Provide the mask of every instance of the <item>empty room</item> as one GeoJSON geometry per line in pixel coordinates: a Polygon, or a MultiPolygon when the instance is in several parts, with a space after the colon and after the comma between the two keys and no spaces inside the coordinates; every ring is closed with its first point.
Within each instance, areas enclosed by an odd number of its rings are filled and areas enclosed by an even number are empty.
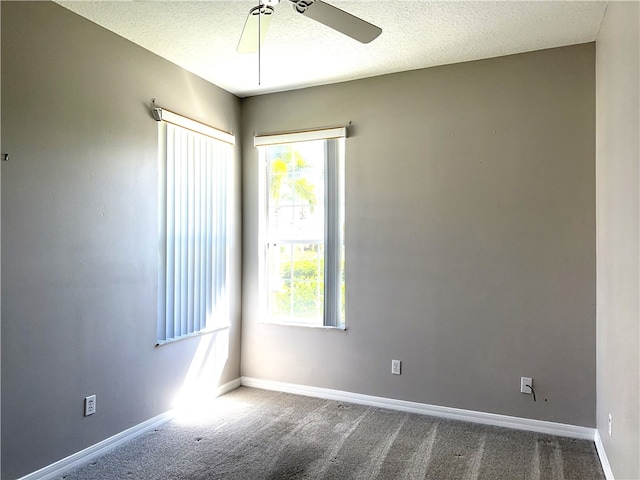
{"type": "Polygon", "coordinates": [[[559,1],[479,2],[361,0],[343,1],[1,1],[0,6],[0,328],[0,477],[6,480],[93,479],[640,479],[640,2],[559,1]]]}

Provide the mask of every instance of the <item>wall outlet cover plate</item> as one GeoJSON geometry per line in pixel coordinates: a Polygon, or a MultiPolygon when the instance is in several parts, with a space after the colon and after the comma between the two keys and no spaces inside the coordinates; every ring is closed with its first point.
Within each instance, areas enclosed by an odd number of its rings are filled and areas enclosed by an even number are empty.
{"type": "Polygon", "coordinates": [[[400,375],[401,373],[401,361],[399,360],[392,360],[392,368],[391,373],[396,375],[400,375]]]}
{"type": "Polygon", "coordinates": [[[526,394],[532,394],[532,390],[527,386],[533,387],[532,378],[530,377],[521,377],[521,379],[520,392],[526,394]]]}
{"type": "Polygon", "coordinates": [[[84,408],[84,416],[87,416],[92,415],[96,413],[96,395],[90,395],[92,396],[85,397],[84,408]]]}

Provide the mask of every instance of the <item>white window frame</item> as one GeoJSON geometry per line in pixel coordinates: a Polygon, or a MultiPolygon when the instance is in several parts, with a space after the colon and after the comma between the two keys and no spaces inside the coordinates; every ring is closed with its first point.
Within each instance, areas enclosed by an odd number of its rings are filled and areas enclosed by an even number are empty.
{"type": "Polygon", "coordinates": [[[230,294],[229,290],[230,262],[231,183],[234,136],[166,110],[155,109],[154,116],[158,122],[159,176],[159,266],[157,346],[228,327],[230,294]]]}
{"type": "Polygon", "coordinates": [[[346,330],[346,318],[341,315],[340,306],[342,280],[341,262],[344,249],[345,200],[344,187],[344,167],[346,127],[277,134],[254,136],[254,146],[258,148],[259,166],[259,281],[261,321],[265,323],[340,329],[346,330]],[[317,140],[325,140],[325,196],[324,281],[323,325],[311,325],[303,322],[289,321],[285,322],[269,317],[268,294],[267,264],[269,257],[270,240],[268,231],[268,168],[265,147],[283,144],[289,144],[317,140]]]}

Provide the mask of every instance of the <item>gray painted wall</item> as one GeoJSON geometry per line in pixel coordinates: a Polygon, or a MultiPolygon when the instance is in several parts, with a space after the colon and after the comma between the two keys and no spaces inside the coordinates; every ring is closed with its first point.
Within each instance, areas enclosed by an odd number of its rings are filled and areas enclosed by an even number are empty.
{"type": "Polygon", "coordinates": [[[409,72],[301,90],[249,98],[243,101],[243,305],[242,372],[244,376],[591,427],[595,426],[595,122],[594,43],[409,72]],[[353,121],[346,147],[347,331],[266,325],[259,321],[257,274],[257,155],[251,135],[342,124],[353,121]],[[519,393],[520,376],[533,376],[538,399],[519,393]],[[391,359],[403,360],[403,375],[390,374],[391,359]]]}
{"type": "MultiPolygon", "coordinates": [[[[0,2],[0,152],[2,152],[1,110],[1,90],[2,92],[1,83],[1,65],[2,37],[1,33],[2,15],[1,16],[2,8],[2,2],[0,2]]],[[[1,271],[1,254],[0,257],[0,378],[2,369],[1,366],[2,351],[1,342],[1,325],[2,321],[1,294],[1,283],[2,278],[1,271]]],[[[1,201],[2,197],[1,193],[2,175],[2,169],[0,166],[0,253],[1,251],[1,201]]],[[[1,391],[0,387],[0,452],[2,451],[1,428],[1,406],[2,402],[1,391]]],[[[1,453],[0,456],[0,479],[2,476],[2,468],[1,453]]]]}
{"type": "MultiPolygon", "coordinates": [[[[236,298],[229,339],[215,339],[230,354],[217,382],[222,384],[240,375],[239,293],[240,229],[244,228],[242,373],[247,376],[587,426],[595,426],[595,121],[594,46],[590,44],[417,71],[243,100],[243,221],[235,227],[236,298]],[[347,144],[348,330],[344,332],[258,324],[256,270],[256,158],[250,134],[341,124],[354,121],[347,144]],[[520,375],[534,376],[539,402],[517,392],[520,375]],[[403,359],[403,376],[390,376],[390,358],[403,359]]],[[[157,129],[146,108],[152,95],[164,106],[227,130],[240,130],[240,100],[52,3],[2,2],[2,144],[13,160],[2,166],[2,442],[3,478],[15,478],[84,448],[170,408],[200,342],[196,340],[155,348],[157,269],[157,129]],[[98,394],[98,414],[82,418],[82,397],[98,394]]],[[[236,171],[236,210],[240,219],[240,164],[236,171]]]]}
{"type": "Polygon", "coordinates": [[[609,2],[597,41],[597,151],[596,160],[597,182],[597,340],[597,424],[615,479],[640,479],[640,236],[640,164],[640,63],[640,5],[636,2],[609,2]],[[608,433],[608,413],[612,415],[612,437],[608,433]]]}
{"type": "Polygon", "coordinates": [[[240,305],[240,164],[237,146],[233,189],[235,214],[233,264],[234,299],[230,331],[156,348],[158,173],[157,125],[147,110],[152,96],[163,106],[228,131],[239,131],[240,99],[51,2],[2,2],[2,147],[11,154],[11,161],[2,165],[2,479],[11,479],[38,469],[170,409],[200,344],[215,343],[210,354],[226,356],[203,381],[223,383],[240,376],[240,305]],[[97,414],[86,418],[82,416],[84,396],[97,393],[97,414]]]}

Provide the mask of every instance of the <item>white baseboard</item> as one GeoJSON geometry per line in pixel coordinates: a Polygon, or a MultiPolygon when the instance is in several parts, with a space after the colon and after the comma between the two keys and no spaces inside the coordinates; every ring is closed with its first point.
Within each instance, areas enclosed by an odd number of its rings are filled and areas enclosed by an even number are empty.
{"type": "Polygon", "coordinates": [[[102,454],[106,453],[112,449],[148,431],[169,421],[174,418],[175,414],[173,409],[150,419],[104,440],[98,443],[49,465],[41,469],[20,478],[20,480],[47,480],[61,478],[63,473],[75,467],[85,463],[102,454]]]}
{"type": "Polygon", "coordinates": [[[215,391],[215,397],[223,395],[240,387],[241,385],[241,379],[237,378],[217,387],[215,391]]]}
{"type": "MultiPolygon", "coordinates": [[[[88,462],[100,455],[104,454],[120,445],[133,439],[152,429],[153,429],[175,418],[176,414],[176,410],[170,410],[104,440],[98,443],[60,460],[43,468],[22,477],[18,480],[51,480],[61,478],[65,472],[75,467],[88,462]]],[[[239,378],[218,387],[214,392],[217,397],[237,388],[242,384],[239,378]]]]}
{"type": "Polygon", "coordinates": [[[596,429],[595,437],[594,442],[595,440],[596,449],[598,453],[600,460],[605,476],[606,480],[614,480],[613,473],[607,457],[601,437],[598,430],[596,429]]]}
{"type": "Polygon", "coordinates": [[[450,419],[503,427],[560,436],[594,441],[596,429],[585,427],[531,419],[445,407],[348,392],[323,388],[263,380],[244,376],[240,378],[242,385],[261,389],[278,391],[372,406],[450,419]]]}

